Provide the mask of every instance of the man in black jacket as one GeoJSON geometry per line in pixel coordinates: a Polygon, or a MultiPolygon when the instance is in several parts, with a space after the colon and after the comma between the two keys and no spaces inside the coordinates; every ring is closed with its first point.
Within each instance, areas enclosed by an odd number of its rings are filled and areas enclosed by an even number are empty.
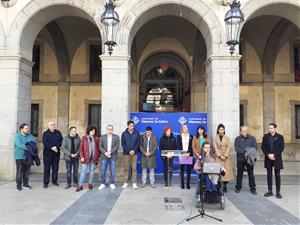
{"type": "Polygon", "coordinates": [[[52,168],[52,182],[55,186],[59,186],[58,182],[57,184],[59,166],[60,156],[60,150],[62,143],[63,138],[61,133],[60,131],[55,129],[55,123],[51,121],[48,124],[48,129],[43,133],[43,137],[42,139],[44,147],[43,155],[44,159],[44,178],[43,180],[44,184],[44,188],[48,188],[48,186],[50,179],[50,171],[52,168]]]}
{"type": "Polygon", "coordinates": [[[269,133],[264,135],[263,138],[261,148],[263,152],[265,155],[265,167],[267,170],[267,174],[268,192],[263,196],[268,197],[269,197],[273,195],[272,190],[272,172],[273,166],[275,171],[276,189],[276,197],[280,199],[283,197],[280,193],[280,187],[281,183],[280,178],[280,170],[283,169],[282,153],[284,149],[284,137],[276,132],[277,125],[274,123],[270,123],[268,129],[269,129],[269,133]]]}
{"type": "Polygon", "coordinates": [[[235,138],[234,147],[237,154],[237,177],[235,193],[239,193],[242,187],[242,183],[244,168],[246,167],[249,179],[249,185],[251,193],[255,195],[257,194],[254,173],[254,166],[247,163],[247,160],[249,156],[247,152],[247,148],[255,148],[257,151],[257,143],[254,137],[248,134],[248,127],[246,126],[242,126],[240,130],[240,136],[239,136],[235,138]]]}

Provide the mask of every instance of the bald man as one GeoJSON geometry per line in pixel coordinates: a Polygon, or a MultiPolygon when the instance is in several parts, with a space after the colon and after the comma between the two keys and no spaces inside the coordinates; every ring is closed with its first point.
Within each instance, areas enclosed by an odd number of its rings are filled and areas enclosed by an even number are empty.
{"type": "Polygon", "coordinates": [[[59,164],[60,156],[60,150],[62,143],[63,138],[61,133],[60,131],[56,129],[55,124],[52,120],[48,124],[48,129],[43,133],[43,137],[42,139],[44,147],[43,155],[44,161],[44,177],[43,181],[44,185],[44,188],[48,188],[48,185],[50,181],[50,173],[52,169],[52,181],[53,185],[58,186],[59,186],[58,181],[57,183],[58,177],[59,164]]]}
{"type": "Polygon", "coordinates": [[[236,188],[235,192],[238,193],[241,191],[244,168],[246,168],[248,174],[250,191],[253,195],[257,195],[254,173],[254,166],[247,163],[247,160],[249,156],[247,152],[247,148],[255,148],[256,151],[257,149],[257,143],[255,137],[252,136],[248,134],[248,127],[243,125],[240,129],[240,135],[235,139],[234,146],[236,152],[237,158],[237,175],[236,188]]]}

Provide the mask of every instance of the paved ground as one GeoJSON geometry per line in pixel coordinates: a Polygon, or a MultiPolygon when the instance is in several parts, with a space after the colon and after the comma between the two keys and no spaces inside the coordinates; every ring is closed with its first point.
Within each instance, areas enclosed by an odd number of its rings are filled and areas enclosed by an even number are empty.
{"type": "MultiPolygon", "coordinates": [[[[43,189],[41,184],[40,176],[33,175],[31,178],[33,189],[28,191],[17,192],[13,182],[0,182],[0,224],[106,224],[211,224],[300,224],[300,212],[299,205],[300,199],[299,180],[300,176],[282,176],[282,191],[283,199],[277,199],[273,197],[268,198],[262,197],[266,190],[266,176],[257,176],[256,179],[258,195],[254,196],[250,193],[246,183],[245,183],[241,193],[239,194],[234,193],[234,185],[230,183],[228,192],[226,195],[226,206],[225,210],[219,210],[218,205],[210,204],[204,204],[206,213],[223,219],[223,223],[214,220],[207,217],[197,219],[187,222],[184,219],[192,215],[196,215],[198,210],[194,207],[195,191],[195,184],[191,190],[184,190],[180,189],[178,184],[175,184],[173,189],[168,194],[168,190],[164,189],[159,178],[157,188],[153,189],[148,186],[143,189],[133,190],[131,186],[125,190],[121,190],[119,183],[116,190],[112,191],[108,188],[101,191],[96,190],[89,191],[85,190],[81,192],[77,193],[73,189],[65,190],[63,187],[65,183],[61,181],[61,187],[50,186],[47,190],[43,189]],[[162,199],[168,195],[182,198],[184,207],[182,210],[166,210],[162,199]]],[[[247,182],[247,177],[243,180],[247,182]]]]}

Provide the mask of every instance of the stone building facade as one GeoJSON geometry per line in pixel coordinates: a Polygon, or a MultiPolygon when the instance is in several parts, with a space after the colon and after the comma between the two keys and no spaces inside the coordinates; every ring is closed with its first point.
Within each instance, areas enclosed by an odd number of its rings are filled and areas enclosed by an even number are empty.
{"type": "Polygon", "coordinates": [[[162,111],[208,112],[209,133],[214,135],[219,122],[225,123],[227,133],[232,139],[239,134],[239,128],[241,124],[249,125],[250,133],[260,142],[269,122],[275,121],[278,125],[278,131],[285,135],[286,149],[284,155],[286,161],[300,161],[300,4],[298,0],[241,0],[241,9],[245,15],[245,21],[240,36],[240,44],[238,52],[231,57],[227,46],[224,19],[225,12],[229,9],[228,1],[214,0],[116,0],[116,10],[120,16],[117,37],[117,46],[111,56],[106,53],[104,43],[104,31],[99,18],[104,10],[104,0],[14,0],[11,7],[0,7],[0,86],[1,90],[0,103],[0,179],[13,179],[15,172],[13,160],[13,137],[19,125],[24,122],[31,122],[33,131],[39,142],[49,120],[54,120],[65,135],[70,125],[77,126],[81,135],[88,124],[97,125],[104,133],[106,124],[114,125],[116,133],[120,134],[125,129],[129,113],[143,110],[143,103],[158,89],[168,90],[171,104],[161,107],[162,111]],[[169,73],[159,74],[162,64],[167,64],[169,73]]]}

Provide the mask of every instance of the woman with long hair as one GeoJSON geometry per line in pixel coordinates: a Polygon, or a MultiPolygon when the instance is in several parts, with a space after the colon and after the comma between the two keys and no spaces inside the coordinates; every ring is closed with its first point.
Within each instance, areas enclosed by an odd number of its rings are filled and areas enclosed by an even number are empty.
{"type": "Polygon", "coordinates": [[[217,128],[217,134],[214,140],[214,146],[216,150],[216,154],[220,161],[221,166],[226,169],[226,174],[223,178],[222,176],[223,187],[223,191],[227,193],[227,186],[226,186],[228,182],[234,179],[233,169],[230,154],[231,144],[230,139],[225,133],[225,127],[223,124],[219,124],[217,128]]]}
{"type": "Polygon", "coordinates": [[[206,142],[210,143],[211,140],[210,139],[206,133],[205,130],[204,126],[200,125],[197,128],[196,134],[193,138],[192,143],[193,154],[194,158],[197,158],[197,154],[199,154],[200,156],[201,149],[204,142],[206,142]]]}
{"type": "Polygon", "coordinates": [[[188,126],[186,124],[181,126],[181,134],[177,136],[178,149],[181,150],[184,156],[181,157],[181,159],[189,159],[191,156],[191,164],[188,163],[190,163],[189,160],[181,160],[184,162],[180,162],[180,166],[181,184],[181,188],[183,189],[185,188],[184,175],[185,168],[186,168],[187,174],[187,181],[186,185],[187,189],[190,189],[190,187],[191,171],[193,167],[193,160],[192,155],[193,157],[193,152],[192,145],[193,137],[189,132],[188,126]]]}

